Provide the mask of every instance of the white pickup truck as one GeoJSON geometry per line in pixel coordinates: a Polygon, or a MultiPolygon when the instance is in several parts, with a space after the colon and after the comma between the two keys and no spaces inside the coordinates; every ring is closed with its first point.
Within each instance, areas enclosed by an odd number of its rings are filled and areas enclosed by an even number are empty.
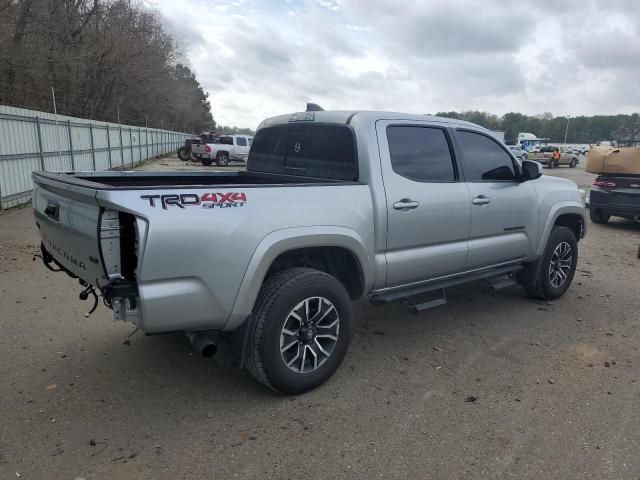
{"type": "Polygon", "coordinates": [[[253,137],[245,135],[220,136],[215,143],[206,143],[204,142],[192,145],[192,155],[197,159],[201,161],[203,165],[210,165],[215,161],[218,166],[226,166],[230,160],[238,161],[246,163],[253,137]]]}

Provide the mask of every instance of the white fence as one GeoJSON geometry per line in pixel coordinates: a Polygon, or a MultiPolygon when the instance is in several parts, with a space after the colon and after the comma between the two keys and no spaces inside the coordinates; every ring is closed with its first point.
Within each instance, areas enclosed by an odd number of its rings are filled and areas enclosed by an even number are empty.
{"type": "Polygon", "coordinates": [[[31,197],[32,186],[31,173],[35,170],[60,171],[99,171],[130,168],[150,158],[171,152],[181,146],[188,135],[183,133],[82,119],[0,105],[0,210],[28,202],[31,197]]]}

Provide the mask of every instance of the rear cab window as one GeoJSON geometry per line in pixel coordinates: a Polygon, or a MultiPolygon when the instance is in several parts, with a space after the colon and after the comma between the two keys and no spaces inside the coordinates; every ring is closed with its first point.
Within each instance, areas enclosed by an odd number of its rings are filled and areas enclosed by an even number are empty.
{"type": "Polygon", "coordinates": [[[259,130],[254,137],[248,160],[248,170],[328,179],[356,181],[358,177],[358,165],[355,138],[351,128],[345,125],[307,123],[301,124],[277,125],[259,130]]]}
{"type": "Polygon", "coordinates": [[[462,154],[462,159],[465,178],[467,182],[500,181],[515,181],[517,178],[514,162],[511,156],[497,141],[490,137],[481,133],[465,130],[456,130],[456,136],[457,142],[462,154]]]}
{"type": "Polygon", "coordinates": [[[238,137],[236,138],[237,146],[247,146],[247,141],[246,137],[238,137]]]}

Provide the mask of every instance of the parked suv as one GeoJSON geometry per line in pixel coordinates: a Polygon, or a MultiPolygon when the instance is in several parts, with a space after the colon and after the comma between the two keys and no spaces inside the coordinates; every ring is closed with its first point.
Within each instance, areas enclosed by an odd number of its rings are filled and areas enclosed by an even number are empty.
{"type": "Polygon", "coordinates": [[[602,174],[597,177],[593,184],[590,194],[589,210],[591,220],[595,223],[607,223],[611,216],[616,216],[635,220],[640,222],[640,175],[606,174],[602,174]]]}
{"type": "Polygon", "coordinates": [[[334,373],[347,353],[353,330],[352,301],[367,296],[375,305],[400,300],[417,312],[446,303],[445,288],[483,279],[498,289],[519,283],[531,297],[548,300],[560,298],[571,285],[578,260],[578,244],[586,229],[584,201],[575,183],[565,179],[543,177],[540,163],[519,160],[484,127],[454,119],[385,112],[315,111],[276,116],[261,123],[249,154],[246,172],[142,172],[34,173],[33,207],[42,242],[42,258],[46,265],[79,278],[84,297],[101,295],[117,320],[132,322],[148,334],[185,331],[197,351],[232,366],[247,369],[259,382],[281,393],[301,393],[320,385],[334,373]],[[176,256],[176,245],[183,245],[186,237],[190,245],[176,256]]]}
{"type": "Polygon", "coordinates": [[[520,147],[512,145],[507,146],[511,152],[520,160],[527,160],[528,158],[527,152],[521,149],[520,147]]]}

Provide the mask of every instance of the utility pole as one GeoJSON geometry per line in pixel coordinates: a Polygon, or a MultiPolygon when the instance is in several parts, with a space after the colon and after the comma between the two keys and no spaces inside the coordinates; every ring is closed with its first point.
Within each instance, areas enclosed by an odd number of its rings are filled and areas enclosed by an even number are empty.
{"type": "Polygon", "coordinates": [[[570,115],[568,115],[567,118],[567,122],[565,132],[564,138],[564,142],[566,145],[568,131],[570,118],[570,115]]]}
{"type": "Polygon", "coordinates": [[[52,96],[54,113],[57,117],[57,111],[55,95],[54,87],[52,85],[51,88],[52,96]]]}
{"type": "Polygon", "coordinates": [[[57,107],[56,104],[55,91],[53,86],[51,86],[51,88],[53,104],[55,119],[57,143],[58,144],[59,156],[58,158],[61,158],[61,150],[60,133],[58,127],[57,107]]]}

